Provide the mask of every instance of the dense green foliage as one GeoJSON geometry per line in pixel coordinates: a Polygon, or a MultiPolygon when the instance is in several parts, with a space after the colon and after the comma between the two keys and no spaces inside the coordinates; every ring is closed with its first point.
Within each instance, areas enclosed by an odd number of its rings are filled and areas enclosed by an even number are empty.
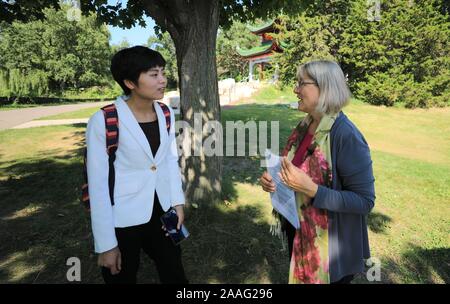
{"type": "MultiPolygon", "coordinates": [[[[341,0],[291,0],[244,3],[225,0],[220,18],[221,27],[217,37],[217,57],[218,79],[233,78],[239,81],[248,76],[248,62],[236,54],[236,47],[249,48],[259,45],[259,39],[246,28],[245,23],[253,23],[256,17],[270,17],[276,12],[281,12],[278,38],[290,46],[284,53],[276,56],[273,66],[278,66],[282,83],[292,85],[298,65],[312,59],[331,58],[339,62],[347,76],[352,91],[358,99],[377,105],[403,105],[410,107],[446,106],[450,104],[450,25],[448,3],[438,0],[347,1],[341,0]],[[381,3],[378,11],[375,3],[381,3]],[[241,8],[248,5],[248,10],[241,8]]],[[[98,16],[86,15],[81,22],[68,22],[65,10],[43,9],[44,19],[36,20],[33,14],[25,14],[27,6],[18,2],[17,6],[24,10],[16,12],[14,6],[7,8],[12,20],[26,16],[31,16],[32,21],[27,23],[17,22],[0,24],[0,95],[39,96],[60,92],[77,91],[81,88],[101,86],[109,80],[108,66],[110,55],[123,46],[108,46],[108,32],[105,25],[99,25],[98,19],[126,27],[142,21],[142,10],[140,6],[123,8],[109,7],[107,14],[104,1],[87,1],[82,7],[84,14],[95,10],[98,16]]],[[[178,75],[174,43],[167,32],[160,32],[158,36],[151,37],[148,42],[149,46],[161,52],[167,61],[166,71],[170,89],[178,85],[178,75]]],[[[48,0],[42,6],[52,5],[52,1],[48,0]]]]}
{"type": "Polygon", "coordinates": [[[281,79],[285,85],[295,81],[296,67],[300,64],[312,59],[331,58],[340,63],[348,78],[351,89],[357,98],[373,104],[386,105],[403,104],[408,107],[446,106],[450,104],[450,23],[447,11],[443,9],[439,1],[405,1],[399,0],[383,1],[379,11],[374,10],[365,0],[352,1],[335,0],[331,1],[317,1],[297,17],[281,17],[281,33],[278,38],[285,40],[291,47],[276,58],[281,70],[281,79]]]}
{"type": "Polygon", "coordinates": [[[154,35],[148,39],[148,46],[153,49],[161,53],[164,58],[166,62],[165,72],[167,77],[168,83],[168,88],[172,89],[176,89],[178,84],[178,71],[176,57],[175,46],[168,32],[165,32],[158,36],[154,35]]]}
{"type": "Polygon", "coordinates": [[[83,18],[79,21],[68,21],[66,10],[45,9],[45,19],[25,23],[16,21],[11,24],[2,23],[0,37],[0,95],[13,96],[40,96],[57,93],[61,94],[67,90],[85,88],[103,85],[108,81],[108,71],[111,52],[109,44],[109,32],[106,26],[99,24],[96,17],[92,15],[83,18]]]}

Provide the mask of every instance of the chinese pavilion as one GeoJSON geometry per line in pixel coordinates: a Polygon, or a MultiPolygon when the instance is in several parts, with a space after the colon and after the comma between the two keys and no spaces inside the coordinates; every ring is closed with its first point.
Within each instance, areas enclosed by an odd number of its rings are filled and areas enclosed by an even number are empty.
{"type": "Polygon", "coordinates": [[[250,49],[242,49],[238,47],[237,50],[238,54],[249,62],[249,75],[248,77],[249,81],[253,81],[253,73],[254,65],[257,64],[260,66],[260,75],[259,79],[262,79],[263,74],[264,66],[270,65],[271,58],[275,52],[283,52],[283,47],[282,43],[277,43],[277,41],[273,38],[271,34],[277,31],[274,26],[275,20],[271,20],[259,26],[246,26],[252,33],[261,37],[261,44],[257,46],[250,49]]]}

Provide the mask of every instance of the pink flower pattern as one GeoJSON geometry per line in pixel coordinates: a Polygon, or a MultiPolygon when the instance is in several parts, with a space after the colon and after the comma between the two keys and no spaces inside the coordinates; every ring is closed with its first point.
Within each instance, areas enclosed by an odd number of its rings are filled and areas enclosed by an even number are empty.
{"type": "MultiPolygon", "coordinates": [[[[301,229],[297,231],[294,240],[292,258],[294,261],[293,275],[295,280],[304,283],[314,284],[319,283],[324,283],[323,279],[319,276],[319,269],[322,268],[322,273],[328,273],[328,259],[325,261],[321,261],[320,249],[316,241],[318,236],[317,233],[318,229],[328,230],[328,220],[327,211],[323,209],[318,209],[308,203],[301,207],[301,229]]],[[[315,147],[314,152],[306,158],[299,168],[311,177],[314,182],[320,185],[328,185],[331,181],[331,171],[326,160],[319,147],[315,147]]]]}
{"type": "MultiPolygon", "coordinates": [[[[303,195],[302,198],[302,205],[299,211],[301,229],[297,231],[294,238],[292,258],[291,259],[291,274],[295,282],[315,284],[320,283],[328,283],[329,279],[329,271],[328,248],[327,240],[319,239],[328,233],[328,218],[326,210],[316,208],[310,204],[311,200],[303,195]],[[327,258],[321,261],[321,254],[327,258]]],[[[307,149],[313,153],[308,153],[299,168],[305,172],[316,184],[331,187],[332,173],[325,156],[314,141],[307,149]]],[[[308,125],[305,121],[301,121],[291,133],[281,154],[283,156],[287,156],[290,151],[297,148],[300,144],[307,132],[308,125]]]]}

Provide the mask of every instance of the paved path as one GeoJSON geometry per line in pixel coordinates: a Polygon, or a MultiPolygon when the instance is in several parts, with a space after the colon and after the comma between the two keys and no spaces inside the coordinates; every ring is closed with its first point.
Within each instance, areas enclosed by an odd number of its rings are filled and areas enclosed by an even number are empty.
{"type": "Polygon", "coordinates": [[[83,103],[66,105],[52,106],[43,106],[30,108],[11,110],[0,111],[0,130],[12,128],[42,117],[80,110],[81,109],[97,107],[98,106],[99,108],[103,106],[111,103],[111,101],[104,101],[106,102],[83,103]]]}
{"type": "MultiPolygon", "coordinates": [[[[50,106],[35,108],[12,110],[4,111],[0,111],[0,129],[20,129],[44,126],[59,125],[65,125],[85,123],[88,123],[88,118],[72,119],[42,120],[32,120],[42,117],[68,112],[74,111],[85,108],[89,108],[98,106],[99,108],[104,105],[111,103],[112,102],[98,102],[96,103],[82,104],[63,106],[50,106]],[[40,110],[38,111],[28,111],[30,110],[40,110]],[[30,117],[34,117],[31,120],[30,117]],[[10,114],[11,112],[15,113],[10,114]]],[[[223,111],[233,107],[233,103],[222,107],[223,111]]],[[[174,114],[179,114],[179,109],[174,109],[174,114]]]]}

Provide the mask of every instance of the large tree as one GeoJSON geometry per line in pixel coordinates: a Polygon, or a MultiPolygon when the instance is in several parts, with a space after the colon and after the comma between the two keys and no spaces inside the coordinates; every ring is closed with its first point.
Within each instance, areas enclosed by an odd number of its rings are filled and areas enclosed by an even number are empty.
{"type": "MultiPolygon", "coordinates": [[[[121,2],[116,5],[108,5],[106,0],[81,1],[81,8],[84,12],[95,11],[100,19],[110,24],[128,28],[137,23],[144,25],[143,15],[148,15],[154,19],[159,30],[168,31],[175,45],[179,77],[182,119],[194,127],[194,113],[200,113],[204,123],[212,120],[220,121],[220,108],[218,92],[216,60],[216,40],[219,24],[227,26],[234,20],[249,21],[258,17],[267,18],[285,8],[290,12],[298,11],[301,7],[298,0],[151,0],[128,0],[126,7],[122,7],[121,2]]],[[[221,157],[207,157],[202,152],[199,157],[182,157],[182,168],[185,178],[185,192],[190,203],[202,203],[214,201],[219,198],[221,190],[222,162],[221,157]]],[[[2,3],[1,11],[9,21],[18,18],[25,18],[29,15],[39,16],[39,9],[48,5],[58,6],[58,0],[41,0],[31,3],[23,0],[17,0],[8,4],[2,3]]],[[[209,134],[203,134],[193,139],[201,142],[209,134]]]]}

